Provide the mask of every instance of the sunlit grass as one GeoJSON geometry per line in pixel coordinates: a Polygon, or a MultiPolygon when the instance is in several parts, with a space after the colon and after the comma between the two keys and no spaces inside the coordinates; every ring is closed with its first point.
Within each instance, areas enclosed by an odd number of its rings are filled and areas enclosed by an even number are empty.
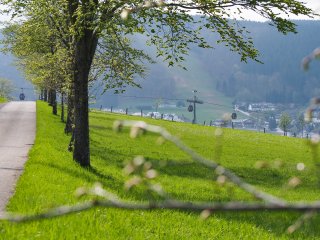
{"type": "MultiPolygon", "coordinates": [[[[172,197],[189,201],[226,201],[231,199],[242,200],[254,200],[251,196],[229,184],[221,188],[215,181],[216,176],[213,171],[193,163],[191,159],[168,142],[160,146],[156,144],[158,137],[154,134],[148,134],[138,139],[130,139],[128,128],[119,134],[111,130],[114,120],[128,118],[134,120],[141,118],[95,112],[90,112],[90,129],[92,169],[84,169],[75,164],[67,148],[71,136],[63,135],[63,124],[58,116],[53,116],[45,103],[37,102],[37,136],[24,172],[18,183],[16,193],[8,206],[9,212],[32,213],[63,204],[72,204],[78,201],[73,194],[79,186],[92,186],[95,182],[100,182],[108,190],[124,198],[138,200],[147,199],[147,195],[140,188],[127,193],[123,187],[127,178],[122,171],[124,164],[137,155],[143,155],[157,169],[159,176],[156,180],[172,197]]],[[[292,239],[311,239],[320,238],[319,217],[315,218],[291,236],[286,235],[285,230],[300,215],[296,213],[272,213],[268,212],[248,213],[215,213],[206,221],[200,220],[198,212],[190,212],[165,210],[147,211],[135,211],[99,208],[90,211],[54,219],[24,224],[0,223],[0,239],[292,239]]],[[[225,129],[223,139],[223,151],[218,161],[231,169],[250,183],[256,185],[260,188],[289,200],[317,200],[320,193],[309,147],[305,144],[305,140],[275,136],[267,134],[225,129]],[[286,184],[293,175],[299,177],[303,183],[296,189],[287,189],[286,184]],[[295,165],[303,161],[307,168],[303,171],[298,171],[295,165]],[[254,167],[258,161],[263,162],[269,168],[259,169],[254,167]],[[279,163],[284,163],[282,167],[278,168],[279,163]]],[[[215,140],[214,134],[215,128],[143,118],[151,124],[161,125],[179,137],[187,144],[207,158],[214,158],[215,140]]]]}

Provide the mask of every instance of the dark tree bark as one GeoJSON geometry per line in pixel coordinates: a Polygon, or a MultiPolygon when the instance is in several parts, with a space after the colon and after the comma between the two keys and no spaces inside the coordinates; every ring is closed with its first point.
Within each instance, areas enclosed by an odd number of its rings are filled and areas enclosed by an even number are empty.
{"type": "MultiPolygon", "coordinates": [[[[72,127],[74,123],[74,94],[72,94],[73,90],[70,90],[69,91],[67,103],[67,118],[65,128],[64,130],[66,134],[68,134],[72,133],[72,127]]],[[[73,87],[71,88],[73,89],[73,87]]]]}
{"type": "Polygon", "coordinates": [[[43,97],[45,98],[43,98],[46,103],[48,100],[48,92],[46,88],[44,91],[44,96],[43,97]]]}
{"type": "Polygon", "coordinates": [[[65,113],[64,98],[64,94],[61,90],[61,121],[64,122],[64,121],[65,115],[64,117],[65,113]]]}
{"type": "Polygon", "coordinates": [[[90,166],[89,134],[88,103],[88,84],[89,74],[92,62],[96,49],[98,41],[98,37],[92,30],[86,29],[83,34],[76,43],[75,48],[75,61],[74,84],[74,96],[75,112],[74,145],[74,149],[73,156],[74,160],[82,166],[86,167],[90,166]]]}
{"type": "Polygon", "coordinates": [[[52,113],[55,115],[57,115],[57,101],[56,97],[57,93],[56,95],[56,90],[51,90],[51,97],[52,113]]]}
{"type": "Polygon", "coordinates": [[[40,96],[40,100],[44,100],[44,91],[45,90],[41,89],[40,96]]]}
{"type": "Polygon", "coordinates": [[[50,88],[48,91],[48,104],[49,106],[53,106],[52,95],[52,91],[50,88]]]}

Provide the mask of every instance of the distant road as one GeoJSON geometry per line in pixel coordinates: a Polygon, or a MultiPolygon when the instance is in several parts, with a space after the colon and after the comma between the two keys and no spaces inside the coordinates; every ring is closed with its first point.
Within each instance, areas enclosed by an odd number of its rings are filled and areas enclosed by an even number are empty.
{"type": "Polygon", "coordinates": [[[27,160],[28,152],[34,143],[36,127],[36,106],[35,102],[28,101],[22,102],[11,102],[4,104],[0,104],[0,216],[5,209],[5,207],[9,199],[14,192],[16,182],[23,170],[24,164],[27,160]]]}

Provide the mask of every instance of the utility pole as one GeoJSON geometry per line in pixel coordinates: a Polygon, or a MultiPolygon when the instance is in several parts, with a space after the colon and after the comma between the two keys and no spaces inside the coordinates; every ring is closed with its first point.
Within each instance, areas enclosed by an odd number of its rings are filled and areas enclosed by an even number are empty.
{"type": "Polygon", "coordinates": [[[198,90],[193,90],[194,96],[194,98],[192,99],[188,99],[187,102],[192,103],[193,103],[193,110],[192,108],[194,115],[194,117],[192,123],[195,124],[196,124],[197,120],[196,119],[196,104],[203,104],[203,101],[199,100],[198,99],[196,95],[197,91],[198,90]]]}

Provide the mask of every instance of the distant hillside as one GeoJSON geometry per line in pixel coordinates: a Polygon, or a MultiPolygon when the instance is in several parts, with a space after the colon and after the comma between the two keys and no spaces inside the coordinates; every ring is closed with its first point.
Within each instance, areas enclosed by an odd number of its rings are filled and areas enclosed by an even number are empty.
{"type": "MultiPolygon", "coordinates": [[[[247,64],[241,63],[234,58],[229,60],[227,66],[221,65],[219,69],[207,65],[207,70],[212,74],[216,74],[220,70],[219,76],[227,72],[218,82],[216,88],[227,96],[234,98],[241,101],[264,101],[276,103],[297,103],[304,104],[309,101],[310,97],[319,96],[320,92],[320,83],[318,78],[319,74],[316,61],[308,72],[304,72],[301,68],[300,64],[302,59],[320,45],[319,39],[320,35],[319,29],[320,21],[298,21],[298,34],[290,34],[286,36],[280,34],[273,28],[267,24],[257,23],[246,23],[252,34],[255,43],[261,54],[260,60],[265,64],[258,64],[251,62],[247,64]]],[[[223,59],[222,54],[218,57],[223,59]]]]}
{"type": "MultiPolygon", "coordinates": [[[[298,29],[298,34],[283,35],[267,23],[245,21],[240,24],[247,27],[250,32],[256,47],[260,52],[260,59],[263,64],[250,60],[246,63],[242,62],[237,54],[229,51],[229,49],[221,45],[216,45],[215,49],[202,49],[192,46],[185,64],[189,71],[184,71],[176,67],[170,68],[159,59],[157,64],[150,66],[150,73],[146,79],[141,81],[142,89],[129,88],[124,95],[115,96],[111,90],[103,96],[98,96],[96,105],[111,106],[131,106],[136,103],[154,105],[156,100],[139,98],[131,99],[123,96],[133,96],[162,98],[183,98],[192,97],[192,89],[198,89],[198,97],[208,102],[230,106],[233,100],[257,102],[264,101],[278,103],[298,103],[304,105],[309,101],[310,97],[320,95],[320,84],[317,63],[313,63],[310,71],[304,72],[300,66],[302,58],[307,55],[320,45],[319,21],[297,21],[298,29]]],[[[199,111],[204,111],[211,116],[216,116],[217,111],[220,113],[227,110],[232,111],[229,107],[220,107],[215,105],[205,104],[199,107],[199,111]]],[[[135,43],[153,55],[152,49],[146,47],[142,38],[138,38],[135,43]]],[[[215,42],[218,37],[205,32],[207,41],[215,42]]]]}

